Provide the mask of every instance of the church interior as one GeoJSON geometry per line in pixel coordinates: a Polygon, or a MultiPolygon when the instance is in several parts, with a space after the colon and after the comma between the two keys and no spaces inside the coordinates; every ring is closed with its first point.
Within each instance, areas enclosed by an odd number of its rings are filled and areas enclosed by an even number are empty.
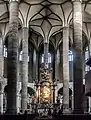
{"type": "Polygon", "coordinates": [[[88,61],[91,55],[91,0],[0,0],[0,114],[4,114],[17,115],[18,113],[23,114],[26,112],[28,114],[32,114],[37,113],[41,116],[45,115],[47,116],[49,110],[52,115],[53,112],[57,113],[61,110],[63,114],[86,114],[91,113],[91,84],[90,80],[91,76],[91,71],[90,66],[88,61]]]}

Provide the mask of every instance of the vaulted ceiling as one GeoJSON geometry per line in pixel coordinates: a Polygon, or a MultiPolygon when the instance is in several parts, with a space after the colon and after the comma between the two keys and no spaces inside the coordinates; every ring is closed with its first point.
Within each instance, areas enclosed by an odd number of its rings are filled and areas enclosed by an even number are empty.
{"type": "MultiPolygon", "coordinates": [[[[62,31],[63,26],[69,25],[72,26],[72,1],[70,0],[21,0],[19,7],[19,27],[20,29],[22,25],[25,26],[29,26],[29,28],[35,31],[42,36],[45,41],[49,40],[51,36],[55,36],[57,34],[62,31]]],[[[6,35],[8,30],[9,14],[9,0],[0,0],[0,29],[4,37],[6,35]]],[[[83,16],[83,31],[86,35],[88,39],[89,39],[91,31],[91,0],[83,0],[82,4],[83,16]]],[[[70,34],[70,38],[72,38],[72,31],[70,34]]]]}

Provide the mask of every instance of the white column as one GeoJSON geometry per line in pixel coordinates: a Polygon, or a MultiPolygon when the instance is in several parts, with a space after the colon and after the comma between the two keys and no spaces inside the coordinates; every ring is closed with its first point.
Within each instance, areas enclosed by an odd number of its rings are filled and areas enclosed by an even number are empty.
{"type": "Polygon", "coordinates": [[[89,97],[89,112],[91,112],[91,97],[89,97]]]}
{"type": "Polygon", "coordinates": [[[36,50],[36,79],[38,79],[38,52],[36,50]]]}
{"type": "MultiPolygon", "coordinates": [[[[88,45],[89,49],[89,59],[91,56],[91,35],[89,41],[89,47],[88,45]]],[[[89,70],[91,70],[91,67],[87,66],[89,67],[89,70]]],[[[85,66],[86,66],[86,65],[85,64],[85,66]]]]}
{"type": "Polygon", "coordinates": [[[23,50],[22,59],[23,57],[22,62],[22,88],[21,101],[21,105],[23,112],[26,110],[27,110],[27,92],[28,78],[28,28],[27,27],[23,27],[22,31],[23,30],[22,34],[23,32],[22,36],[23,34],[22,47],[22,52],[23,50]]]}
{"type": "Polygon", "coordinates": [[[19,113],[19,93],[17,93],[17,113],[19,113]]]}
{"type": "Polygon", "coordinates": [[[89,54],[91,58],[91,37],[89,40],[89,54]]]}
{"type": "Polygon", "coordinates": [[[3,50],[3,41],[1,33],[0,34],[0,77],[1,75],[0,81],[4,80],[1,78],[3,78],[4,66],[4,59],[3,55],[4,57],[3,50]]]}
{"type": "Polygon", "coordinates": [[[20,108],[19,110],[20,104],[20,83],[18,81],[17,86],[17,96],[16,94],[17,98],[17,102],[16,100],[17,104],[17,113],[19,113],[20,108]]]}
{"type": "Polygon", "coordinates": [[[73,60],[73,70],[74,70],[73,74],[74,74],[73,78],[74,94],[74,114],[82,114],[84,113],[83,106],[83,61],[82,63],[83,59],[83,54],[82,39],[82,0],[72,0],[73,2],[73,37],[74,35],[73,39],[74,37],[73,42],[73,55],[74,53],[73,60]]]}
{"type": "Polygon", "coordinates": [[[72,112],[74,109],[74,98],[72,93],[72,112]]]}
{"type": "Polygon", "coordinates": [[[48,55],[49,47],[49,43],[48,42],[44,42],[44,66],[45,68],[48,67],[48,55]]]}
{"type": "Polygon", "coordinates": [[[3,79],[4,65],[4,59],[3,55],[4,57],[3,52],[3,42],[1,32],[0,35],[0,112],[3,113],[3,80],[5,79],[3,79]]]}
{"type": "Polygon", "coordinates": [[[0,113],[3,114],[3,98],[4,88],[3,83],[0,83],[0,113]]]}
{"type": "Polygon", "coordinates": [[[8,49],[7,62],[8,60],[7,65],[7,72],[8,84],[7,82],[8,86],[7,99],[7,114],[16,114],[17,112],[17,106],[16,102],[17,96],[16,98],[17,90],[17,86],[18,76],[17,78],[18,73],[17,75],[18,69],[18,63],[19,61],[18,56],[19,58],[18,53],[18,45],[19,47],[18,41],[19,43],[18,36],[18,18],[19,8],[19,4],[18,0],[10,0],[9,7],[9,29],[8,44],[8,49]]]}
{"type": "Polygon", "coordinates": [[[66,27],[64,27],[63,30],[63,112],[64,114],[69,113],[69,58],[68,60],[69,56],[68,58],[69,54],[69,30],[68,26],[66,27]]]}
{"type": "Polygon", "coordinates": [[[60,55],[59,50],[58,48],[55,54],[55,79],[58,80],[59,80],[59,73],[60,61],[60,55]]]}
{"type": "Polygon", "coordinates": [[[38,79],[38,54],[36,50],[37,49],[34,49],[33,58],[33,76],[34,80],[37,79],[38,79]]]}

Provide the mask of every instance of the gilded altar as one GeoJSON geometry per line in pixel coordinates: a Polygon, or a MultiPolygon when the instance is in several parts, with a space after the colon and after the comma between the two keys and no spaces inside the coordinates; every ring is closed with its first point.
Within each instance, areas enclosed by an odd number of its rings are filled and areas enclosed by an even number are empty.
{"type": "Polygon", "coordinates": [[[46,69],[42,69],[41,67],[40,72],[40,80],[38,81],[37,92],[37,98],[39,103],[52,103],[53,101],[53,94],[52,81],[52,70],[46,69]]]}

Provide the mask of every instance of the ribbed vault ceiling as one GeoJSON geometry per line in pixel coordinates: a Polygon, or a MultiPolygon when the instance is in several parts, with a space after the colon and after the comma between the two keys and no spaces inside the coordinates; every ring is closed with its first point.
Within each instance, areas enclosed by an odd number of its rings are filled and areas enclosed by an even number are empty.
{"type": "MultiPolygon", "coordinates": [[[[72,25],[71,24],[72,18],[72,4],[71,0],[21,0],[19,7],[19,24],[26,26],[28,26],[34,30],[35,31],[42,35],[42,36],[45,41],[49,40],[52,35],[54,35],[54,33],[57,33],[61,31],[62,27],[68,24],[72,25]]],[[[83,6],[83,30],[87,37],[89,38],[91,30],[91,0],[83,0],[82,4],[83,6]]],[[[0,27],[1,32],[3,28],[3,34],[6,34],[8,25],[9,17],[9,1],[7,0],[0,0],[0,24],[4,24],[2,29],[1,25],[0,26],[0,27]]],[[[19,27],[20,29],[20,26],[19,27]]]]}

